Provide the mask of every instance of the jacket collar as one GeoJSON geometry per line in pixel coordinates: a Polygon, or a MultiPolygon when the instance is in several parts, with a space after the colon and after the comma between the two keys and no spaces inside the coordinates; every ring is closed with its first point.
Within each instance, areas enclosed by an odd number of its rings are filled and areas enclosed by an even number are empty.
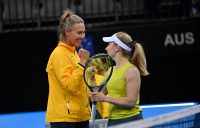
{"type": "Polygon", "coordinates": [[[74,53],[76,49],[75,46],[71,46],[61,41],[60,40],[58,46],[61,46],[67,48],[69,50],[71,50],[69,51],[74,53]]]}

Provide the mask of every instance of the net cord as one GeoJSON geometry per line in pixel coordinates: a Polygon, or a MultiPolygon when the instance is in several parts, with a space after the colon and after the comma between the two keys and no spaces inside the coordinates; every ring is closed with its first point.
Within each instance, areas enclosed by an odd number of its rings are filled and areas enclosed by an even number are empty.
{"type": "Polygon", "coordinates": [[[166,114],[153,117],[143,120],[142,120],[131,122],[126,123],[113,126],[109,127],[110,128],[135,128],[133,127],[142,128],[146,128],[157,125],[171,121],[173,121],[180,118],[190,116],[197,113],[200,113],[200,105],[195,105],[195,106],[187,108],[180,110],[174,111],[176,112],[171,112],[166,114]]]}

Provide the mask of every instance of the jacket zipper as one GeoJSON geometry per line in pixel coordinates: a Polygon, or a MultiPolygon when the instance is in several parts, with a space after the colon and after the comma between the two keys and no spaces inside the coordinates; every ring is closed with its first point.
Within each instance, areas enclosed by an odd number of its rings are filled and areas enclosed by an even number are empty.
{"type": "Polygon", "coordinates": [[[70,104],[68,100],[67,105],[68,114],[70,114],[70,104]]]}

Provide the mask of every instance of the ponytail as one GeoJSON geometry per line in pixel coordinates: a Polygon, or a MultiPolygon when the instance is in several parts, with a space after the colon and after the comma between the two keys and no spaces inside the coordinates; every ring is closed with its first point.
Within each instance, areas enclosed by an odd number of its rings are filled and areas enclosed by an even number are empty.
{"type": "Polygon", "coordinates": [[[134,52],[132,56],[131,56],[129,60],[137,67],[141,75],[146,76],[150,73],[147,71],[147,66],[145,54],[143,49],[141,45],[142,44],[136,43],[134,45],[134,48],[132,48],[132,52],[134,49],[134,52]]]}

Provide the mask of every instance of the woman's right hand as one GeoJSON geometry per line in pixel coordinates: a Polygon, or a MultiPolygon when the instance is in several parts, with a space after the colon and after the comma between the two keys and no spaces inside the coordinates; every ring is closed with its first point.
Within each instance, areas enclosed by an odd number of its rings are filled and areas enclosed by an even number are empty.
{"type": "Polygon", "coordinates": [[[87,60],[88,60],[90,56],[90,52],[85,49],[81,48],[80,50],[79,48],[78,54],[80,58],[80,62],[79,63],[83,65],[85,65],[87,60]]]}
{"type": "Polygon", "coordinates": [[[103,94],[103,92],[90,92],[90,93],[92,96],[92,100],[95,101],[102,102],[106,102],[106,95],[103,94]]]}

